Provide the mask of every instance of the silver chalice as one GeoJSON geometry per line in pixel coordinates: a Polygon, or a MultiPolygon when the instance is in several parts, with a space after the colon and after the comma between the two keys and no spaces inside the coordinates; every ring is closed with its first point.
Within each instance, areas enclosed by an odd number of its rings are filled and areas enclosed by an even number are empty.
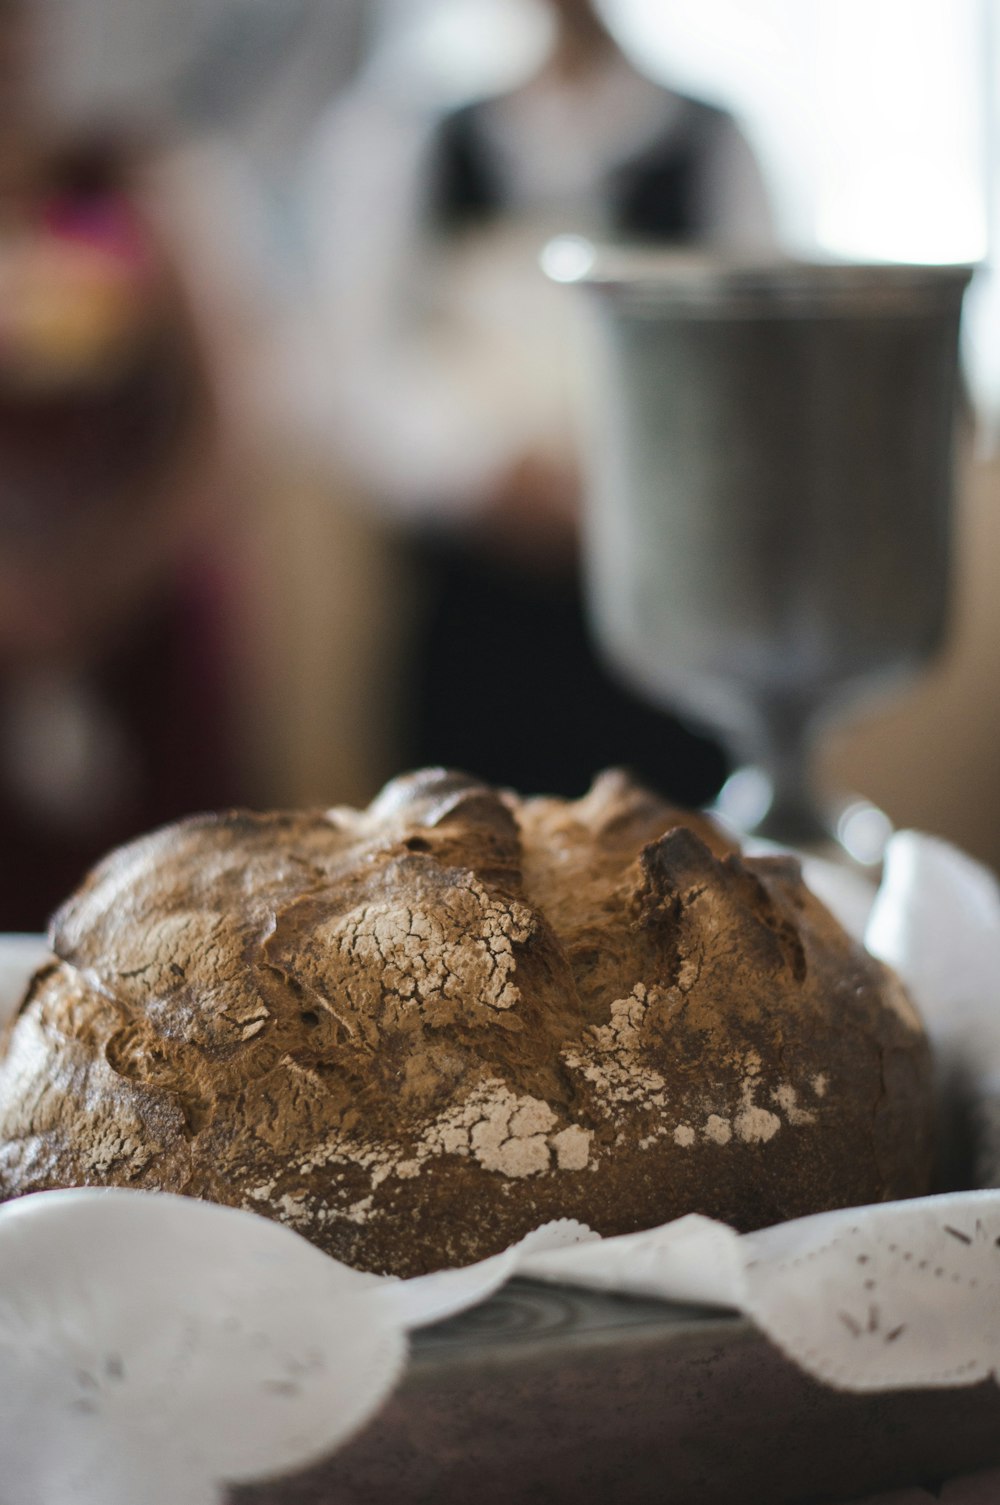
{"type": "Polygon", "coordinates": [[[842,809],[814,789],[810,754],[825,721],[866,697],[881,695],[919,670],[942,643],[946,622],[959,316],[968,267],[808,264],[742,266],[666,251],[606,247],[564,236],[546,249],[543,266],[552,278],[585,287],[595,319],[597,391],[586,428],[589,467],[584,536],[589,603],[596,637],[611,665],[635,690],[720,736],[738,767],[720,796],[720,813],[749,832],[801,847],[822,845],[837,835],[842,809]]]}

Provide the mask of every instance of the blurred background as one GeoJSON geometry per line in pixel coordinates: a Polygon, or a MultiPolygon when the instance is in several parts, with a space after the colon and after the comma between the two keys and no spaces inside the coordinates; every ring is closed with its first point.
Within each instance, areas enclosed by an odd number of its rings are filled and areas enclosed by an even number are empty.
{"type": "Polygon", "coordinates": [[[602,763],[629,761],[670,796],[690,803],[710,798],[727,772],[722,752],[663,713],[629,701],[588,657],[576,571],[577,399],[567,298],[537,272],[538,249],[557,231],[631,234],[755,254],[979,264],[966,307],[963,360],[969,407],[960,445],[953,624],[947,653],[906,695],[829,734],[822,758],[829,779],[875,799],[897,823],[939,832],[1000,867],[1000,520],[1000,293],[993,272],[1000,204],[1000,0],[600,0],[186,0],[0,0],[0,930],[34,929],[109,845],[196,808],[366,802],[402,766],[438,759],[532,790],[579,794],[602,763]]]}

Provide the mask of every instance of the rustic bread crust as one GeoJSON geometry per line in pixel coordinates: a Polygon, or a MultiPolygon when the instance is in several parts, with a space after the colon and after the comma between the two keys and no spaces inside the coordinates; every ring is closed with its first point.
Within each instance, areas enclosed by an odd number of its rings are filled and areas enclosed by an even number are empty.
{"type": "Polygon", "coordinates": [[[350,1265],[407,1275],[488,1255],[548,1218],[577,1217],[603,1234],[627,1233],[697,1210],[745,1230],[822,1209],[918,1194],[927,1188],[930,1139],[929,1053],[918,1021],[897,980],[853,942],[804,887],[794,860],[741,858],[708,822],[670,808],[617,773],[603,774],[583,801],[523,800],[438,769],[395,780],[367,810],[190,818],[111,854],[55,916],[51,937],[58,961],[35,978],[0,1063],[0,1195],[71,1185],[125,1185],[186,1193],[277,1217],[350,1265]]]}

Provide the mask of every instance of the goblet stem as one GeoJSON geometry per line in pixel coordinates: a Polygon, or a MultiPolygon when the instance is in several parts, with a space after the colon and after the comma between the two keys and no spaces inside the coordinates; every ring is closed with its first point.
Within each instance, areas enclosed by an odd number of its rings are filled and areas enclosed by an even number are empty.
{"type": "Polygon", "coordinates": [[[815,736],[815,707],[811,704],[773,702],[759,709],[760,719],[755,732],[732,738],[738,769],[727,781],[717,800],[717,812],[725,821],[747,835],[754,835],[798,848],[822,847],[837,839],[835,812],[825,808],[816,791],[812,771],[815,736]]]}

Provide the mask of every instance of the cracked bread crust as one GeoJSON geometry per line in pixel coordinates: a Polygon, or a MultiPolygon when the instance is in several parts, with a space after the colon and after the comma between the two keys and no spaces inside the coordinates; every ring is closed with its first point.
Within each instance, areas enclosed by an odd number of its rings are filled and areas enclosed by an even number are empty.
{"type": "Polygon", "coordinates": [[[743,859],[707,820],[673,809],[617,773],[602,774],[584,800],[522,799],[436,769],[393,782],[367,810],[202,816],[178,823],[111,854],[55,916],[51,937],[58,960],[35,977],[0,1062],[0,1195],[71,1185],[122,1185],[186,1193],[276,1217],[350,1265],[407,1276],[493,1254],[547,1218],[576,1217],[605,1235],[635,1231],[696,1210],[745,1230],[827,1208],[919,1194],[927,1189],[930,1142],[930,1059],[921,1026],[897,980],[853,942],[804,887],[793,859],[743,859]]]}

